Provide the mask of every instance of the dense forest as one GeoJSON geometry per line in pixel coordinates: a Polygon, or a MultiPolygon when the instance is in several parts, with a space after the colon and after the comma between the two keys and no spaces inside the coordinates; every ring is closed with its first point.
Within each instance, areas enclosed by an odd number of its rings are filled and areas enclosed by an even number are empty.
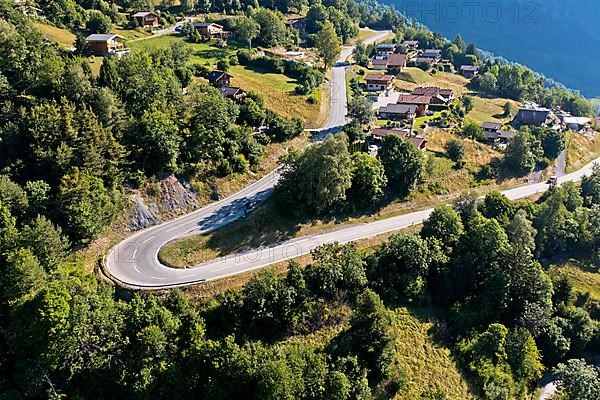
{"type": "MultiPolygon", "coordinates": [[[[202,65],[190,65],[191,53],[180,43],[154,52],[141,51],[119,59],[104,59],[97,77],[90,68],[81,36],[71,53],[45,40],[28,16],[10,0],[0,0],[0,342],[0,399],[48,398],[358,399],[401,397],[408,378],[394,357],[394,309],[399,306],[433,308],[448,330],[440,340],[451,349],[479,395],[487,399],[525,398],[544,371],[555,367],[567,399],[596,399],[600,394],[600,377],[581,358],[598,349],[600,311],[595,301],[575,296],[567,278],[550,279],[545,269],[553,262],[569,256],[589,265],[598,265],[600,257],[600,169],[580,184],[553,188],[536,201],[514,203],[495,192],[482,199],[464,195],[452,206],[438,206],[419,232],[399,233],[377,248],[363,253],[354,245],[328,245],[315,250],[306,269],[292,262],[284,275],[266,269],[241,290],[230,290],[201,303],[179,290],[159,294],[121,290],[85,270],[74,255],[102,236],[124,207],[127,192],[168,173],[199,182],[256,169],[268,144],[287,141],[303,132],[302,122],[267,110],[262,95],[250,92],[240,104],[223,97],[217,89],[193,79],[206,73],[202,65]],[[318,342],[300,340],[329,329],[333,334],[318,342]]],[[[243,45],[285,45],[296,38],[283,24],[283,13],[307,9],[308,42],[317,45],[326,67],[334,59],[322,32],[344,43],[357,35],[359,25],[396,30],[396,39],[416,38],[425,47],[440,47],[455,60],[479,61],[496,79],[495,86],[484,86],[510,98],[557,104],[589,114],[585,101],[566,90],[547,89],[531,70],[479,60],[475,48],[413,26],[400,14],[373,1],[261,2],[251,1],[161,3],[166,22],[176,12],[215,12],[238,15],[230,26],[243,45]]],[[[275,194],[280,204],[309,219],[347,207],[361,207],[388,192],[405,196],[419,180],[423,157],[413,146],[397,137],[385,137],[380,159],[348,151],[348,136],[361,134],[351,127],[302,153],[290,151],[284,160],[284,177],[275,194]],[[334,182],[325,190],[315,190],[326,182],[334,182]]],[[[137,11],[155,8],[152,2],[138,1],[113,3],[63,0],[36,2],[49,21],[79,33],[107,31],[109,24],[124,24],[120,10],[137,11]]],[[[241,49],[236,56],[238,63],[256,63],[299,80],[298,93],[309,93],[322,84],[325,70],[274,61],[241,49]]],[[[529,141],[510,153],[526,173],[532,158],[556,155],[555,139],[543,130],[522,133],[529,141]]],[[[352,119],[364,123],[365,106],[357,102],[350,105],[352,119]]],[[[452,399],[442,392],[422,393],[421,399],[452,399]]],[[[464,113],[464,100],[455,113],[464,113]]]]}
{"type": "MultiPolygon", "coordinates": [[[[362,253],[353,245],[327,245],[313,251],[311,264],[303,270],[292,262],[283,277],[268,269],[251,280],[243,290],[229,290],[201,305],[191,304],[185,294],[175,290],[162,297],[140,292],[129,298],[116,295],[114,287],[78,270],[64,259],[69,244],[59,230],[43,217],[27,218],[40,209],[39,197],[4,179],[0,245],[3,265],[2,292],[2,387],[5,398],[75,397],[80,398],[366,399],[401,394],[407,377],[395,364],[393,314],[390,309],[401,305],[437,307],[448,329],[445,339],[485,399],[525,398],[544,371],[556,365],[568,399],[595,399],[600,393],[600,381],[597,373],[578,358],[598,349],[600,304],[574,295],[567,277],[550,278],[544,268],[549,260],[569,254],[584,263],[600,262],[600,167],[593,174],[579,185],[571,184],[553,188],[536,202],[513,202],[496,192],[482,198],[463,196],[453,206],[438,206],[419,232],[396,234],[374,252],[362,253]],[[310,334],[342,322],[344,328],[324,344],[296,343],[288,338],[310,334]]],[[[423,393],[423,399],[451,398],[439,393],[423,393]]]]}

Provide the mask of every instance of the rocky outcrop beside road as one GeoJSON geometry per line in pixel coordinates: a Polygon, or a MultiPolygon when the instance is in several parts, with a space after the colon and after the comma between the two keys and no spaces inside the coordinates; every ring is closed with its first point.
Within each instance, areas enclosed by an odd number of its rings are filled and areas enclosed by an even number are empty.
{"type": "Polygon", "coordinates": [[[199,207],[199,203],[196,197],[196,193],[192,190],[188,183],[172,175],[154,184],[150,184],[146,185],[145,190],[131,194],[129,198],[130,205],[128,215],[127,228],[132,231],[143,229],[167,220],[174,216],[184,214],[199,207]],[[156,187],[160,190],[155,192],[156,187]]]}

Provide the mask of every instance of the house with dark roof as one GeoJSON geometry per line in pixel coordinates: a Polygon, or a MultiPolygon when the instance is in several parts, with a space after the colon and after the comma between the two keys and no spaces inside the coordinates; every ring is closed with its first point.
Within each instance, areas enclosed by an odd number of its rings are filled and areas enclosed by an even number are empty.
{"type": "Polygon", "coordinates": [[[382,107],[378,110],[378,114],[381,119],[395,120],[414,119],[416,116],[417,105],[413,104],[402,104],[392,103],[382,107]]]}
{"type": "Polygon", "coordinates": [[[508,144],[508,143],[516,134],[515,132],[499,130],[495,132],[484,132],[484,134],[490,144],[498,144],[504,146],[508,144]]]}
{"type": "Polygon", "coordinates": [[[381,43],[376,46],[376,56],[386,58],[390,55],[394,53],[396,49],[396,45],[393,43],[381,43]]]}
{"type": "Polygon", "coordinates": [[[484,133],[489,132],[495,133],[501,129],[502,125],[501,123],[493,122],[485,121],[487,122],[482,123],[481,127],[484,133]]]}
{"type": "Polygon", "coordinates": [[[119,57],[130,52],[130,50],[124,46],[125,38],[116,34],[90,34],[85,40],[89,49],[93,55],[110,57],[115,56],[119,57]]]}
{"type": "Polygon", "coordinates": [[[478,75],[479,71],[479,67],[472,65],[461,65],[460,69],[460,73],[465,77],[469,79],[473,78],[478,75]]]}
{"type": "Polygon", "coordinates": [[[409,94],[411,95],[399,95],[397,102],[397,104],[413,105],[417,106],[415,112],[417,117],[425,116],[429,106],[431,99],[429,96],[424,96],[409,94]]]}
{"type": "Polygon", "coordinates": [[[547,108],[541,107],[536,104],[530,103],[520,108],[519,111],[515,117],[515,120],[519,123],[525,125],[529,125],[542,126],[546,125],[550,123],[552,119],[552,112],[547,108]]]}
{"type": "Polygon", "coordinates": [[[196,31],[200,34],[203,39],[208,40],[212,39],[216,37],[222,39],[228,36],[230,32],[224,30],[223,26],[215,23],[207,22],[197,22],[192,25],[196,31]]]}
{"type": "Polygon", "coordinates": [[[420,56],[420,57],[427,58],[431,58],[437,60],[441,59],[441,50],[437,49],[428,49],[424,50],[420,56]]]}
{"type": "Polygon", "coordinates": [[[151,27],[155,27],[159,25],[159,15],[153,12],[147,11],[145,12],[138,12],[132,15],[132,16],[136,21],[139,26],[144,27],[150,26],[151,27]]]}
{"type": "Polygon", "coordinates": [[[301,34],[305,32],[306,26],[306,22],[305,18],[293,18],[285,21],[285,25],[288,26],[292,27],[298,30],[301,34]]]}
{"type": "Polygon", "coordinates": [[[366,76],[365,74],[366,88],[369,91],[386,91],[391,89],[396,78],[392,75],[368,74],[366,76]]]}
{"type": "Polygon", "coordinates": [[[401,45],[408,51],[413,51],[417,50],[419,46],[419,42],[416,40],[406,40],[401,43],[401,45]]]}
{"type": "Polygon", "coordinates": [[[223,96],[232,100],[238,103],[241,103],[244,99],[246,95],[246,92],[242,89],[238,87],[237,87],[224,86],[220,88],[220,92],[223,96]]]}
{"type": "Polygon", "coordinates": [[[436,60],[432,58],[422,57],[417,57],[413,59],[417,66],[425,71],[430,71],[436,63],[436,60]]]}
{"type": "Polygon", "coordinates": [[[226,86],[230,86],[230,81],[233,76],[226,72],[218,70],[214,70],[208,74],[207,78],[210,84],[215,87],[220,88],[226,86]]]}
{"type": "Polygon", "coordinates": [[[504,145],[508,144],[508,141],[515,136],[515,132],[501,130],[502,124],[495,122],[487,121],[483,123],[482,122],[481,126],[484,135],[490,144],[500,144],[504,145]]]}

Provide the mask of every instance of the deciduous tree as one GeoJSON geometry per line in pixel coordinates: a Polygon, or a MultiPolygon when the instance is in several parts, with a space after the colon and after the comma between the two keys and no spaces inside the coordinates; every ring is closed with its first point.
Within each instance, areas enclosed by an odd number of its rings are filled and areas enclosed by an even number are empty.
{"type": "Polygon", "coordinates": [[[327,21],[317,35],[315,42],[319,55],[322,59],[325,65],[325,69],[326,69],[333,65],[341,53],[341,44],[339,39],[331,22],[327,21]]]}
{"type": "Polygon", "coordinates": [[[378,154],[385,169],[389,184],[393,190],[401,195],[407,195],[414,187],[422,175],[422,170],[423,166],[422,155],[416,147],[407,141],[395,135],[386,135],[382,141],[381,147],[378,154]]]}

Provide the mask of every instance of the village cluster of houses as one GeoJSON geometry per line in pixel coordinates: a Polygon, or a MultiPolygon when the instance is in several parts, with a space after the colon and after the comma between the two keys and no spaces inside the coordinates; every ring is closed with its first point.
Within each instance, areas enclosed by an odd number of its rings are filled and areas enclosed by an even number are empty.
{"type": "Polygon", "coordinates": [[[520,108],[514,120],[521,125],[532,125],[542,127],[546,127],[558,130],[569,130],[580,133],[585,133],[592,130],[592,119],[587,117],[575,116],[568,112],[557,107],[553,110],[538,105],[534,103],[526,103],[520,108]]]}
{"type": "MultiPolygon", "coordinates": [[[[430,105],[436,105],[447,106],[456,98],[453,90],[449,89],[432,86],[416,87],[412,92],[400,93],[396,101],[380,107],[377,111],[379,118],[390,120],[412,120],[417,117],[426,116],[430,105]]],[[[365,77],[367,87],[379,87],[385,83],[385,90],[390,90],[395,78],[391,75],[382,75],[370,74],[365,77]]]]}
{"type": "MultiPolygon", "coordinates": [[[[400,71],[407,66],[409,61],[414,63],[418,67],[426,71],[430,71],[438,64],[449,66],[451,61],[442,59],[442,51],[439,49],[431,49],[419,50],[419,42],[415,40],[406,40],[398,46],[393,43],[383,43],[376,45],[375,54],[371,61],[371,69],[378,70],[395,70],[400,71]]],[[[472,65],[462,65],[459,72],[466,78],[471,79],[478,75],[479,71],[478,66],[472,65]]]]}
{"type": "Polygon", "coordinates": [[[448,60],[442,60],[441,50],[437,49],[426,49],[422,51],[418,49],[419,45],[418,41],[408,40],[401,43],[400,47],[393,43],[383,43],[376,45],[375,54],[371,61],[371,65],[372,69],[383,70],[390,70],[392,69],[401,71],[406,67],[408,62],[411,61],[416,65],[427,71],[432,69],[436,65],[440,63],[448,63],[448,60]],[[405,52],[400,52],[403,48],[405,52]]]}
{"type": "MultiPolygon", "coordinates": [[[[548,108],[542,107],[534,103],[524,103],[520,108],[514,119],[518,125],[524,125],[544,127],[562,131],[570,130],[581,134],[592,133],[592,119],[587,117],[573,116],[569,113],[559,108],[552,110],[548,108]]],[[[502,130],[502,123],[488,122],[483,123],[481,127],[485,136],[490,144],[498,145],[500,147],[505,147],[511,139],[517,134],[512,131],[502,130]]]]}

